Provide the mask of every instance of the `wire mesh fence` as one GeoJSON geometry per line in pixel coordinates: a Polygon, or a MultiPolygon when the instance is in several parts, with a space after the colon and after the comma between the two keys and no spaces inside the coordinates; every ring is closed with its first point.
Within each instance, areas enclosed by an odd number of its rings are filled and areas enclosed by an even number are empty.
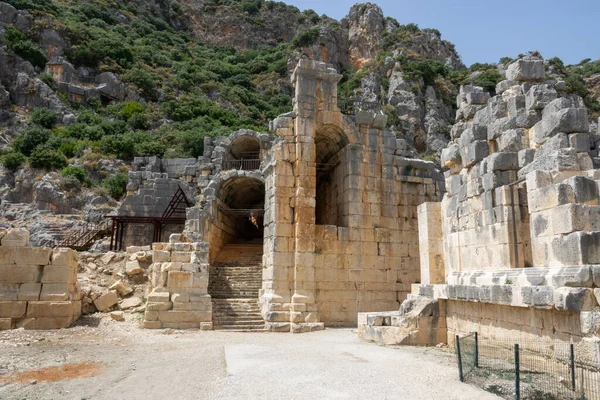
{"type": "Polygon", "coordinates": [[[477,332],[462,337],[456,336],[456,349],[460,380],[479,387],[507,399],[550,400],[574,399],[579,400],[589,399],[600,400],[600,360],[598,348],[589,342],[571,343],[544,340],[528,341],[502,340],[479,337],[477,332]]]}

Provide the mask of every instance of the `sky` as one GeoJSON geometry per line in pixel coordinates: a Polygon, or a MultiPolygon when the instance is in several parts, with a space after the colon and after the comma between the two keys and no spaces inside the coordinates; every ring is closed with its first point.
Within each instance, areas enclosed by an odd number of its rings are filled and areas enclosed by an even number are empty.
{"type": "MultiPolygon", "coordinates": [[[[538,50],[546,58],[558,57],[566,64],[576,64],[585,58],[600,59],[600,0],[572,0],[568,1],[548,0],[507,0],[501,1],[477,0],[371,0],[383,9],[384,15],[397,19],[401,24],[416,23],[421,28],[435,28],[441,32],[442,38],[454,43],[464,63],[468,66],[475,62],[488,63],[497,62],[501,58],[506,56],[514,58],[521,53],[526,53],[530,50],[538,50]]],[[[282,0],[286,3],[297,7],[301,10],[312,9],[320,15],[325,14],[338,20],[347,15],[350,8],[357,0],[282,0]]]]}

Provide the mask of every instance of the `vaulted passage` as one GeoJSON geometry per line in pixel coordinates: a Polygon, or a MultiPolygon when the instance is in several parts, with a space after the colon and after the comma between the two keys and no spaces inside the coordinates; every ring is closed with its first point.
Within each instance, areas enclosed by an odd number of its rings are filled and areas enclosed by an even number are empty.
{"type": "Polygon", "coordinates": [[[213,322],[215,329],[262,329],[264,324],[257,301],[262,282],[262,261],[264,228],[263,224],[265,189],[262,180],[245,176],[231,178],[221,184],[218,199],[218,210],[213,229],[215,241],[219,246],[212,252],[208,291],[213,299],[213,322]]]}
{"type": "Polygon", "coordinates": [[[233,237],[228,242],[253,241],[251,240],[262,242],[264,230],[263,224],[265,191],[263,182],[257,179],[246,177],[238,177],[226,181],[221,188],[219,196],[219,211],[227,216],[229,227],[233,232],[233,237]]]}
{"type": "Polygon", "coordinates": [[[344,226],[344,206],[345,201],[344,196],[345,163],[346,159],[345,155],[348,141],[345,135],[338,127],[327,125],[317,131],[315,138],[316,156],[315,160],[316,164],[316,203],[315,216],[317,225],[331,225],[344,226]]]}

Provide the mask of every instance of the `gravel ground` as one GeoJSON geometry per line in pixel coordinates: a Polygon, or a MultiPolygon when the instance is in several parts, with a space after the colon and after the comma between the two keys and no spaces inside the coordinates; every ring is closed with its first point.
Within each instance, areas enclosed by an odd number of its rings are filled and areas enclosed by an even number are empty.
{"type": "Polygon", "coordinates": [[[436,348],[384,347],[359,341],[355,329],[332,329],[306,334],[182,331],[165,330],[157,331],[139,329],[137,317],[129,316],[127,322],[117,322],[99,314],[81,319],[78,326],[64,330],[39,332],[19,330],[0,332],[0,399],[209,399],[473,399],[484,400],[498,397],[458,381],[454,354],[436,348]]]}

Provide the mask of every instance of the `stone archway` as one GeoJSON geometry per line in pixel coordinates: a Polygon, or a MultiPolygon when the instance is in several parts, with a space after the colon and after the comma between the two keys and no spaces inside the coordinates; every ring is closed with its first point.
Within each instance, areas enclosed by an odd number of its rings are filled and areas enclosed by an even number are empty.
{"type": "Polygon", "coordinates": [[[221,180],[215,195],[213,213],[210,246],[210,268],[208,292],[212,296],[213,306],[213,324],[216,329],[264,329],[264,321],[258,307],[259,290],[262,286],[262,259],[263,249],[265,188],[263,180],[245,171],[230,171],[223,174],[226,179],[221,180]]]}

